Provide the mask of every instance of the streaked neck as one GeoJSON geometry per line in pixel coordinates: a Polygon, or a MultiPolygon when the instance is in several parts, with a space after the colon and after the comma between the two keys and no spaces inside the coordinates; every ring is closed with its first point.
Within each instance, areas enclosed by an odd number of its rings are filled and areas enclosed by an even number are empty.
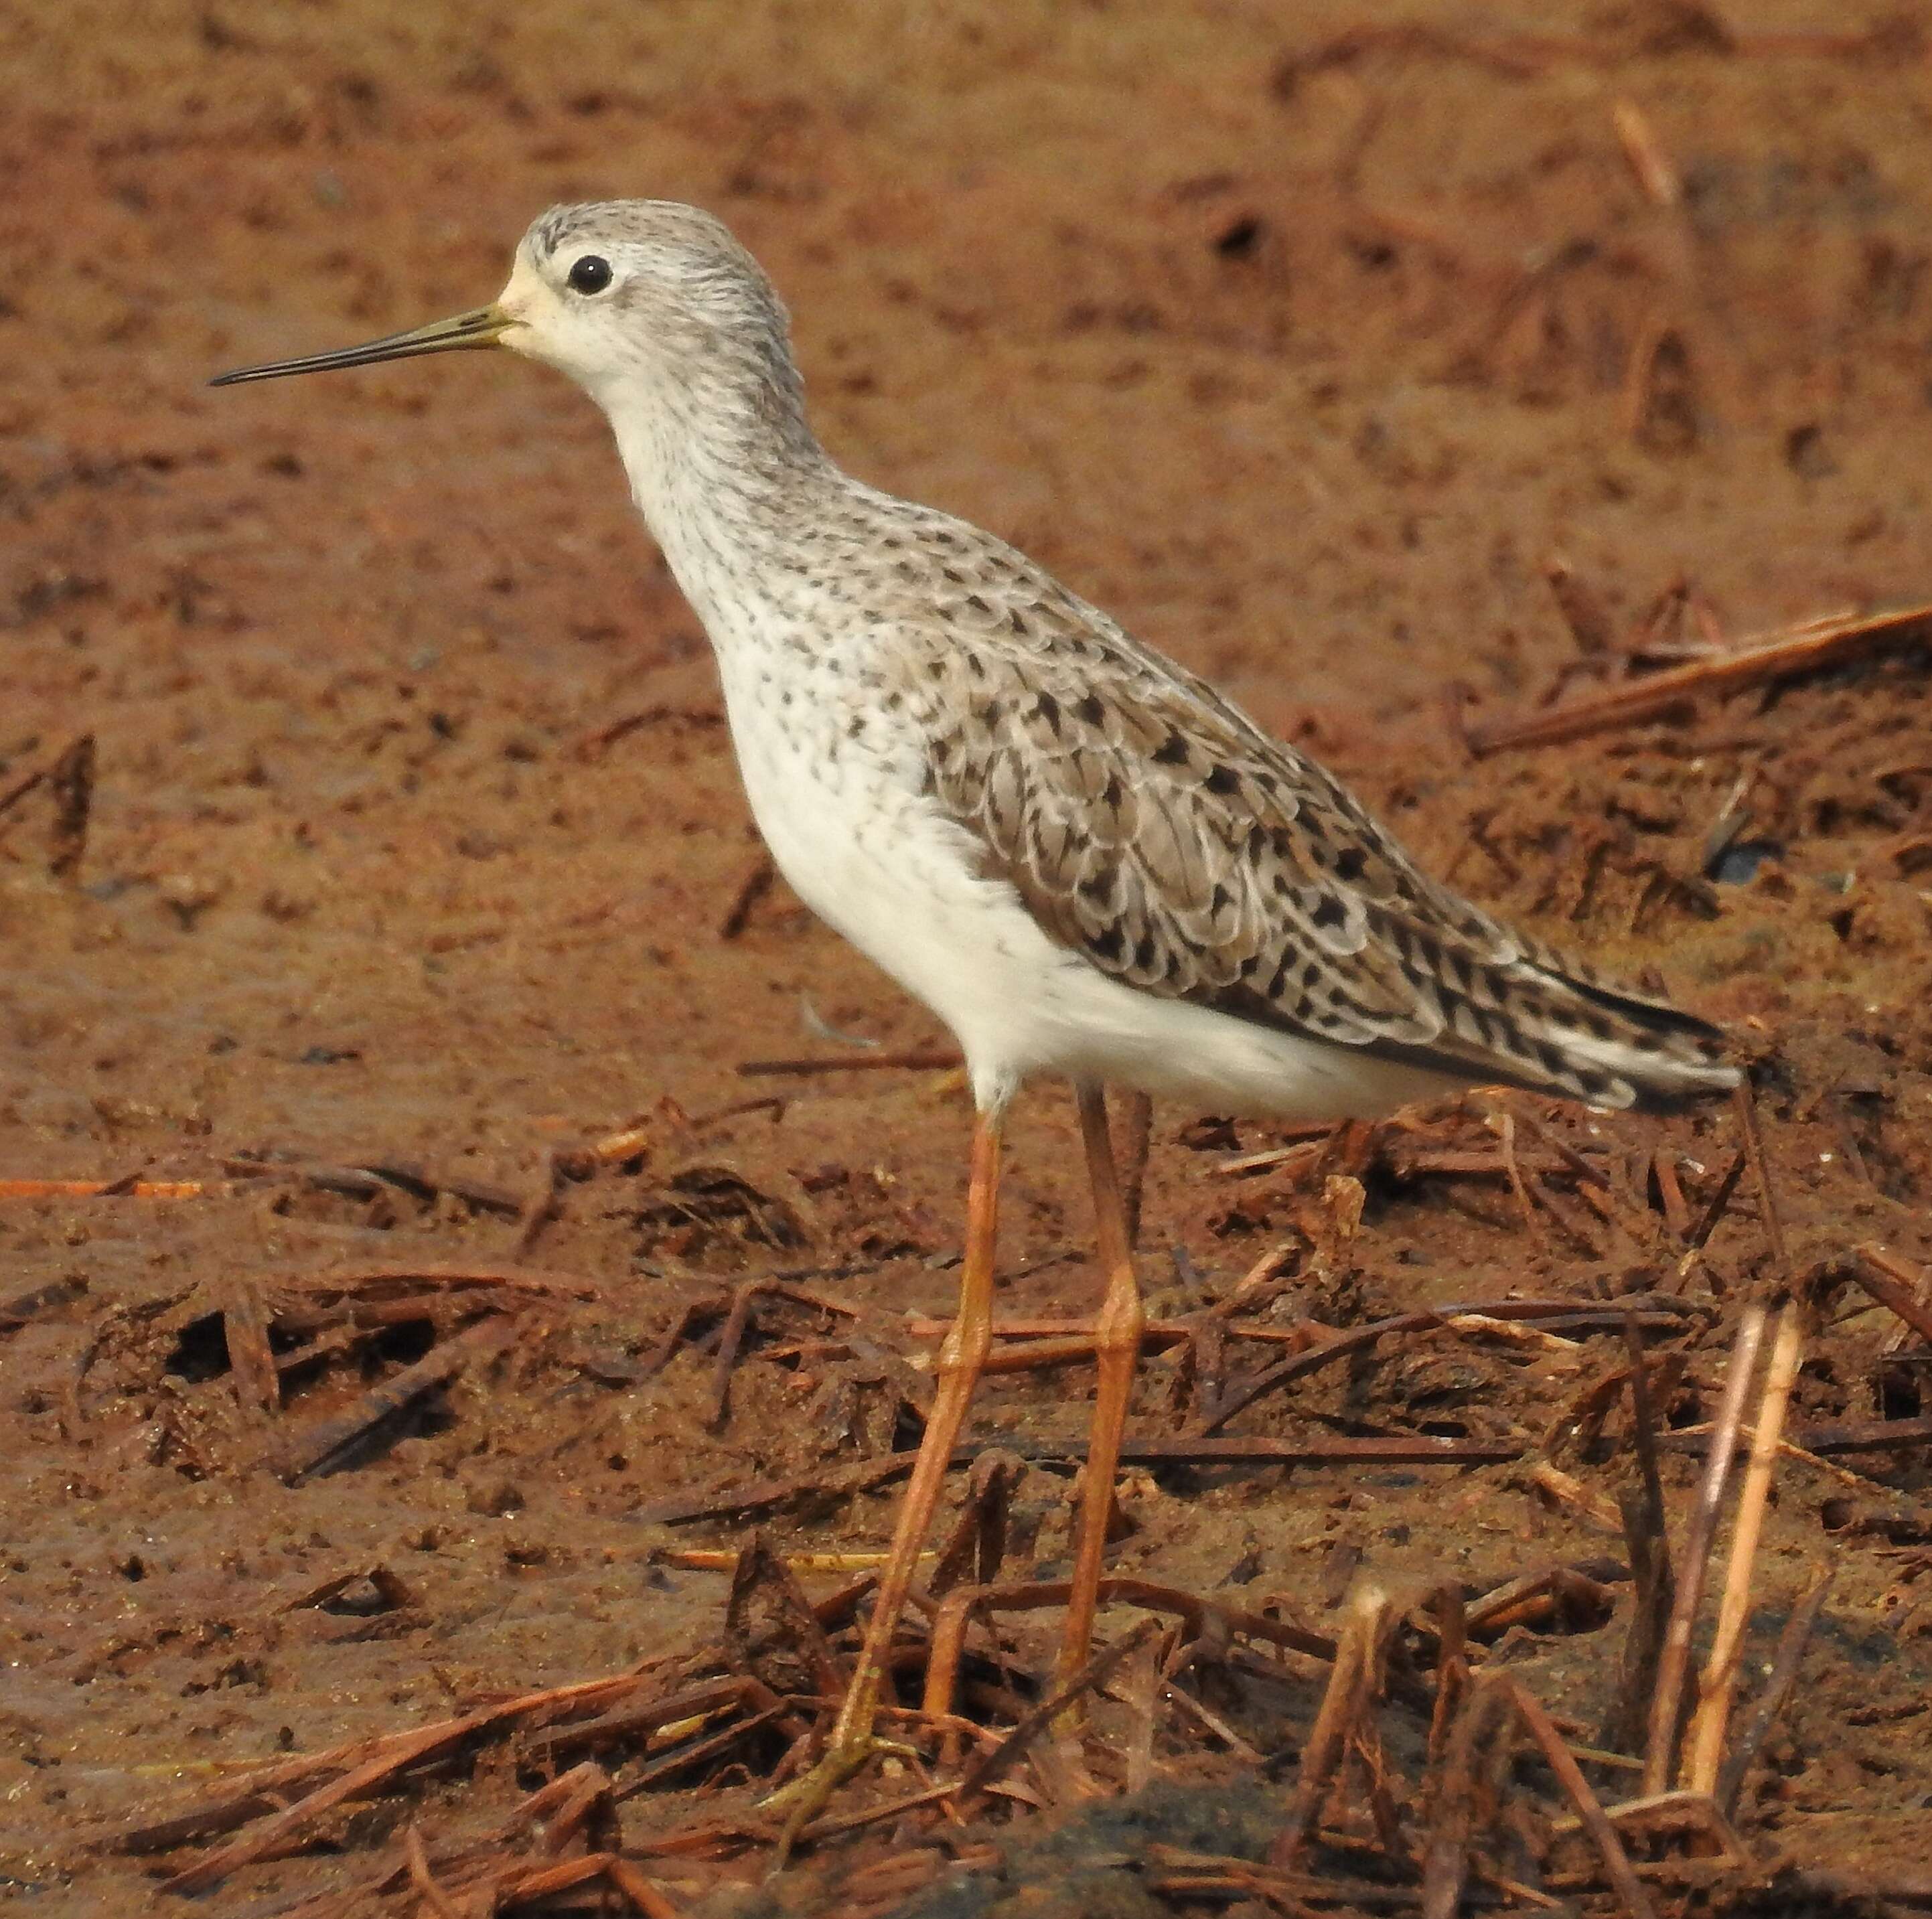
{"type": "Polygon", "coordinates": [[[729,637],[734,607],[775,579],[817,508],[848,482],[818,442],[805,417],[801,389],[788,358],[748,354],[704,369],[704,376],[680,385],[638,376],[596,395],[609,417],[635,501],[686,596],[716,643],[729,637]]]}

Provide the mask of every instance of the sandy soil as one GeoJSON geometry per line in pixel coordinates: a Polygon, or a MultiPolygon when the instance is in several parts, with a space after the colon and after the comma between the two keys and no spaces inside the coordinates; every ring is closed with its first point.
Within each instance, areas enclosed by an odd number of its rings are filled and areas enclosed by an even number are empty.
{"type": "MultiPolygon", "coordinates": [[[[197,1197],[0,1198],[0,1892],[23,1912],[181,1910],[154,1888],[194,1849],[130,1858],[78,1843],[239,1763],[378,1735],[486,1695],[584,1680],[716,1637],[726,1578],[652,1564],[653,1550],[740,1544],[748,1522],[669,1528],[635,1516],[670,1493],[857,1460],[893,1444],[890,1361],[927,1350],[902,1316],[950,1310],[968,1112],[935,1071],[746,1081],[746,1060],[848,1055],[811,1021],[893,1050],[946,1037],[778,888],[722,931],[757,853],[696,624],[632,515],[601,420],[561,383],[527,365],[467,358],[212,394],[209,373],[364,336],[478,303],[526,220],[560,199],[649,193],[719,212],[770,267],[789,303],[827,442],[866,477],[957,510],[1028,550],[1343,773],[1437,869],[1472,895],[1615,967],[1654,967],[1757,1061],[1782,1262],[1748,1179],[1686,1271],[1642,1156],[1680,1154],[1700,1213],[1738,1142],[1724,1109],[1594,1123],[1531,1102],[1562,1135],[1637,1171],[1642,1230],[1586,1212],[1573,1186],[1533,1233],[1504,1183],[1375,1172],[1359,1234],[1305,1262],[1276,1311],[1345,1326],[1409,1304],[1671,1290],[1707,1312],[1667,1412],[1673,1425],[1710,1417],[1738,1315],[1796,1278],[1814,1332],[1792,1413],[1800,1426],[1919,1416],[1926,1354],[1845,1283],[1852,1248],[1921,1258],[1932,1121],[1926,808],[1932,769],[1923,654],[1897,654],[1583,742],[1472,760],[1445,717],[1464,688],[1472,718],[1527,709],[1579,658],[1542,574],[1555,553],[1606,608],[1619,644],[1674,581],[1693,590],[1670,643],[1732,640],[1844,607],[1924,598],[1932,484],[1932,69],[1922,40],[1876,7],[1763,0],[1731,40],[1694,7],[1544,9],[1535,31],[1414,0],[1415,31],[1352,31],[1376,10],[1196,5],[462,5],[20,9],[0,22],[0,796],[92,736],[88,835],[63,874],[46,783],[0,814],[0,1177],[202,1182],[197,1197]],[[547,1156],[634,1123],[638,1150],[563,1187],[523,1266],[583,1282],[544,1297],[508,1348],[420,1397],[326,1471],[275,1471],[290,1436],[446,1349],[462,1312],[406,1318],[290,1370],[273,1415],[252,1403],[218,1318],[314,1298],[320,1276],[519,1264],[514,1207],[541,1188],[547,1156]],[[832,1315],[774,1306],[758,1322],[721,1423],[709,1419],[712,1360],[691,1345],[646,1363],[717,1282],[788,1270],[853,1310],[872,1357],[837,1356],[832,1315]],[[338,1168],[412,1162],[416,1185],[258,1176],[248,1159],[338,1168]],[[1618,130],[1634,108],[1679,183],[1648,192],[1618,130]],[[1742,781],[1749,818],[1707,867],[1707,836],[1742,781]]],[[[1925,1447],[1786,1463],[1766,1523],[1747,1669],[1755,1673],[1795,1595],[1828,1560],[1838,1583],[1738,1822],[1753,1855],[1862,1870],[1932,1870],[1925,1447]]],[[[1537,1495],[1522,1463],[1130,1476],[1119,1568],[1334,1630],[1352,1574],[1412,1598],[1448,1575],[1478,1593],[1554,1562],[1617,1561],[1622,1543],[1537,1495]]],[[[1622,1350],[1426,1333],[1261,1403],[1234,1429],[1279,1437],[1417,1432],[1518,1441],[1530,1453],[1622,1350]]],[[[1264,1254],[1297,1243],[1322,1189],[1292,1168],[1232,1179],[1215,1170],[1267,1129],[1159,1111],[1147,1186],[1146,1281],[1156,1312],[1204,1305],[1264,1254]]],[[[1086,1309],[1086,1213],[1064,1096],[1042,1091],[1014,1126],[1003,1312],[1070,1315],[1086,1309]]],[[[500,1757],[337,1819],[319,1852],[248,1867],[202,1901],[209,1912],[265,1912],[355,1882],[411,1819],[481,1829],[533,1783],[500,1757]]],[[[1600,1718],[1615,1682],[1628,1586],[1616,1615],[1491,1650],[1580,1726],[1600,1718]]],[[[1259,1771],[1181,1723],[1163,1733],[1163,1771],[1280,1792],[1308,1719],[1222,1702],[1270,1759],[1259,1771]]],[[[980,1435],[1041,1446],[1084,1429],[1084,1374],[1017,1374],[989,1383],[980,1435]]],[[[893,1490],[779,1508],[772,1537],[791,1550],[876,1546],[893,1490]]],[[[853,1911],[880,1834],[822,1848],[790,1885],[789,1909],[853,1911]]],[[[1036,1467],[1017,1564],[1052,1569],[1066,1549],[1066,1472],[1036,1467]]],[[[679,1862],[674,1894],[692,1913],[746,1909],[754,1855],[679,1862]]],[[[621,1806],[626,1845],[690,1821],[706,1774],[621,1806]]],[[[1060,1910],[1017,1851],[970,1909],[1060,1910]]],[[[1634,1472],[1627,1433],[1562,1461],[1602,1502],[1634,1472]]],[[[1180,1431],[1171,1360],[1149,1369],[1136,1430],[1180,1431]]],[[[741,1813],[754,1783],[739,1764],[710,1783],[741,1813]]],[[[1666,1461],[1680,1525],[1695,1467],[1666,1461]]]]}

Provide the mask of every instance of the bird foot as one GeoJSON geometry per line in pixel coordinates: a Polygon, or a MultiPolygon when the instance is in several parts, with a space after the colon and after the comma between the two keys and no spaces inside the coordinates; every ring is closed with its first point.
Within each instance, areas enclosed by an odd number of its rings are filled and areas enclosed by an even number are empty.
{"type": "Polygon", "coordinates": [[[785,1784],[759,1804],[759,1811],[784,1816],[778,1840],[773,1872],[781,1871],[803,1832],[826,1808],[836,1793],[876,1758],[889,1756],[918,1759],[916,1749],[901,1743],[881,1738],[867,1731],[842,1738],[837,1736],[816,1765],[808,1772],[785,1784]]]}

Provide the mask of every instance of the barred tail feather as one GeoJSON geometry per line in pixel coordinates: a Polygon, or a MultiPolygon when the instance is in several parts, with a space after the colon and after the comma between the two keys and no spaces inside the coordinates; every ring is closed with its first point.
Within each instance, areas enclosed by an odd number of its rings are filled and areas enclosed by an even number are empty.
{"type": "Polygon", "coordinates": [[[1601,1092],[1592,1087],[1586,1096],[1608,1105],[1652,1108],[1670,1106],[1686,1099],[1730,1090],[1741,1083],[1741,1070],[1724,1058],[1725,1036],[1719,1028],[1661,1001],[1622,992],[1598,980],[1545,973],[1537,1015],[1523,1021],[1540,1054],[1552,1048],[1586,1084],[1601,1081],[1601,1092]]]}

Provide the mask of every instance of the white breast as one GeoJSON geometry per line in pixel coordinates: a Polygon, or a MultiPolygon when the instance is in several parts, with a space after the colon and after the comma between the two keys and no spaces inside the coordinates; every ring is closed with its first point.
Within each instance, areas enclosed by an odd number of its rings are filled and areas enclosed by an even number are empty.
{"type": "Polygon", "coordinates": [[[1054,977],[1081,962],[1049,944],[1006,883],[978,877],[971,838],[918,793],[918,743],[838,680],[836,668],[814,661],[808,684],[794,678],[797,663],[788,661],[783,688],[763,677],[755,662],[740,656],[724,667],[723,679],[734,742],[753,814],[782,873],[802,900],[838,933],[936,1014],[956,1036],[969,1060],[978,1097],[998,1104],[1039,1064],[1038,1009],[1053,998],[1054,977]]]}
{"type": "Polygon", "coordinates": [[[772,658],[737,649],[721,664],[732,736],[754,816],[784,878],[807,906],[942,1020],[962,1045],[980,1106],[997,1110],[1024,1081],[1042,1074],[1137,1087],[1207,1110],[1310,1119],[1375,1115],[1450,1084],[1440,1076],[1129,988],[1046,937],[1007,881],[982,876],[978,843],[920,793],[920,743],[873,703],[848,662],[772,658]]]}

